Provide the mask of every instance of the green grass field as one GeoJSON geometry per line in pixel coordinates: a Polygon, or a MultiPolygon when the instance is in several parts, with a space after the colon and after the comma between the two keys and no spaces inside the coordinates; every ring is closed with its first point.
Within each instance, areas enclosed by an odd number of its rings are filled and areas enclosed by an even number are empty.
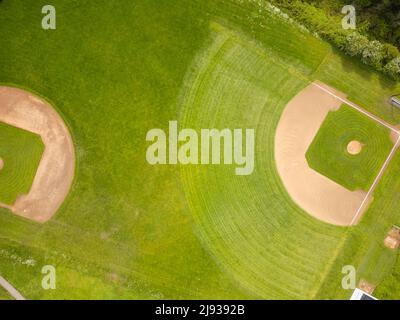
{"type": "Polygon", "coordinates": [[[329,113],[307,152],[306,157],[310,167],[318,172],[352,191],[359,190],[368,191],[393,147],[393,143],[390,139],[390,130],[362,114],[358,111],[344,104],[338,111],[329,113]],[[364,146],[358,155],[352,155],[347,152],[347,144],[354,140],[358,141],[364,146]]]}
{"type": "Polygon", "coordinates": [[[393,223],[399,223],[400,155],[396,155],[375,194],[375,200],[359,225],[353,228],[334,227],[315,220],[291,201],[278,176],[274,159],[274,133],[281,114],[287,102],[311,81],[318,79],[348,94],[352,100],[391,123],[400,121],[400,113],[387,106],[386,97],[400,89],[399,85],[341,55],[324,42],[277,17],[259,11],[253,3],[238,1],[179,0],[115,1],[52,1],[57,10],[57,31],[43,31],[40,26],[42,1],[19,1],[3,0],[0,4],[0,47],[8,49],[0,51],[0,82],[28,89],[50,100],[70,128],[75,144],[77,159],[76,177],[71,193],[55,217],[43,226],[17,217],[0,208],[0,274],[14,284],[29,299],[64,298],[150,299],[213,298],[249,299],[254,298],[324,298],[346,299],[352,292],[341,289],[342,267],[352,263],[357,269],[359,277],[381,285],[378,297],[395,298],[397,294],[390,291],[391,285],[400,281],[395,270],[397,254],[383,247],[383,238],[393,223]],[[230,166],[150,166],[146,161],[146,133],[153,128],[167,128],[169,120],[178,120],[182,128],[254,128],[256,132],[256,167],[253,175],[238,177],[230,166]],[[41,290],[41,267],[50,264],[57,267],[57,290],[41,290]]]}
{"type": "Polygon", "coordinates": [[[0,301],[5,300],[12,300],[12,298],[8,293],[6,290],[1,287],[0,290],[0,301]]]}
{"type": "Polygon", "coordinates": [[[34,178],[44,149],[44,146],[40,136],[31,133],[0,122],[0,156],[4,162],[4,166],[0,173],[0,202],[11,205],[15,202],[16,198],[20,195],[28,193],[32,184],[34,178]]]}

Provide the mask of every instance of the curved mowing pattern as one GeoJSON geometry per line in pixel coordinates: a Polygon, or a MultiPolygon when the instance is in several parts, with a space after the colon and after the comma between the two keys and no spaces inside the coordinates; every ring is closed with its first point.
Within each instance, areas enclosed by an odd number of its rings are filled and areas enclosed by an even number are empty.
{"type": "Polygon", "coordinates": [[[34,178],[42,155],[44,150],[44,146],[41,137],[32,133],[0,122],[0,156],[4,161],[4,166],[0,173],[0,202],[10,205],[14,203],[18,196],[24,194],[28,193],[34,178]]]}
{"type": "Polygon", "coordinates": [[[352,191],[361,190],[368,191],[379,171],[389,154],[393,145],[390,139],[390,131],[381,125],[361,114],[347,105],[343,105],[338,111],[329,113],[317,135],[313,141],[306,155],[310,167],[352,191]],[[347,144],[354,140],[360,141],[364,147],[358,155],[352,155],[347,152],[347,144]]]}
{"type": "Polygon", "coordinates": [[[188,85],[183,94],[181,127],[189,127],[198,130],[202,128],[254,128],[256,132],[256,168],[251,176],[235,176],[231,166],[181,166],[182,179],[198,236],[220,266],[243,287],[262,298],[311,298],[317,294],[328,265],[344,229],[324,224],[311,217],[295,205],[288,196],[278,176],[274,159],[274,136],[279,118],[287,102],[307,84],[291,75],[283,68],[274,64],[264,51],[241,35],[222,29],[213,33],[213,43],[194,63],[193,71],[186,80],[188,85]]]}

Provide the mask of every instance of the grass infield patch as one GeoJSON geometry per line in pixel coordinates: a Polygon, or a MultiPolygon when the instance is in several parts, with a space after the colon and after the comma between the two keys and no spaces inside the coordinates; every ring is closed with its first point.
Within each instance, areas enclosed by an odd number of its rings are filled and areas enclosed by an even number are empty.
{"type": "Polygon", "coordinates": [[[307,152],[306,157],[310,167],[323,175],[340,184],[350,190],[368,190],[372,184],[384,162],[388,156],[393,145],[390,139],[390,131],[386,128],[346,105],[342,105],[338,111],[330,112],[325,120],[307,152]],[[355,155],[350,154],[347,149],[348,144],[352,141],[359,141],[362,145],[361,152],[355,155]]]}
{"type": "Polygon", "coordinates": [[[4,166],[0,172],[0,202],[10,205],[14,203],[16,199],[19,195],[28,193],[32,184],[34,178],[42,155],[44,150],[44,144],[39,136],[29,132],[0,122],[0,157],[4,162],[4,166]]]}

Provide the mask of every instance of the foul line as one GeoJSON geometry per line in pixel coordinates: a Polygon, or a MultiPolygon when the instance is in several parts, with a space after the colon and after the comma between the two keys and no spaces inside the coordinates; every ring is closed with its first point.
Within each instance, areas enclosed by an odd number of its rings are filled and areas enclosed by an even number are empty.
{"type": "Polygon", "coordinates": [[[366,203],[376,188],[378,184],[389,164],[395,153],[400,146],[400,131],[395,128],[378,117],[365,110],[359,106],[346,99],[340,97],[329,90],[325,88],[314,82],[312,84],[330,95],[348,105],[363,114],[394,132],[399,136],[395,144],[390,153],[386,159],[383,165],[373,183],[355,214],[350,224],[350,225],[354,225],[366,203]]]}
{"type": "Polygon", "coordinates": [[[2,277],[0,275],[0,286],[2,286],[11,296],[17,300],[26,300],[11,284],[2,277]]]}
{"type": "Polygon", "coordinates": [[[350,225],[353,225],[357,219],[366,202],[376,187],[383,175],[383,174],[387,168],[389,163],[393,157],[395,152],[396,152],[400,145],[400,135],[399,137],[382,167],[375,180],[364,199],[356,213],[350,225]]]}
{"type": "Polygon", "coordinates": [[[3,204],[5,203],[0,202],[0,208],[4,208],[9,210],[12,211],[13,211],[13,207],[9,205],[3,204]]]}
{"type": "Polygon", "coordinates": [[[346,99],[344,99],[338,96],[327,89],[321,86],[314,82],[312,82],[313,85],[319,88],[332,96],[353,108],[362,113],[368,117],[379,123],[392,131],[393,131],[400,135],[400,131],[399,131],[392,126],[387,123],[376,116],[364,110],[364,109],[357,105],[346,99]]]}

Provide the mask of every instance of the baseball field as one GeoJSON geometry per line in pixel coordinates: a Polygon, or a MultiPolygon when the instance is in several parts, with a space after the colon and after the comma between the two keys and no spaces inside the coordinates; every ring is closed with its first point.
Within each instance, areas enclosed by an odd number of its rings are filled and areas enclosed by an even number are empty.
{"type": "MultiPolygon", "coordinates": [[[[52,0],[57,12],[57,30],[42,30],[41,25],[43,1],[2,0],[0,4],[0,87],[22,89],[55,108],[68,142],[70,133],[73,149],[67,149],[62,168],[74,175],[70,186],[66,173],[62,202],[51,203],[52,211],[36,219],[36,212],[26,216],[0,204],[0,274],[29,299],[348,299],[353,291],[342,287],[343,266],[355,266],[358,283],[364,281],[375,287],[374,296],[380,299],[400,299],[400,260],[398,251],[385,247],[384,240],[393,225],[400,225],[400,155],[396,125],[400,122],[400,111],[390,106],[387,98],[400,91],[400,85],[341,53],[288,18],[252,1],[228,0],[124,1],[52,0]],[[150,165],[146,160],[146,133],[153,128],[167,129],[170,120],[177,120],[181,128],[250,128],[256,131],[254,173],[246,176],[234,175],[233,165],[150,165]],[[42,266],[53,265],[57,271],[57,286],[55,290],[42,289],[42,266]],[[292,165],[311,180],[300,182],[308,188],[299,189],[299,181],[285,173],[292,165]],[[307,116],[308,108],[296,115],[289,110],[312,105],[318,116],[307,116]],[[317,197],[306,197],[317,190],[329,190],[317,197]]],[[[11,206],[16,198],[28,192],[45,145],[33,134],[0,122],[0,157],[4,162],[0,172],[0,202],[11,206]]],[[[10,298],[8,294],[0,288],[0,299],[10,298]]],[[[2,99],[0,89],[0,117],[2,99]]]]}

